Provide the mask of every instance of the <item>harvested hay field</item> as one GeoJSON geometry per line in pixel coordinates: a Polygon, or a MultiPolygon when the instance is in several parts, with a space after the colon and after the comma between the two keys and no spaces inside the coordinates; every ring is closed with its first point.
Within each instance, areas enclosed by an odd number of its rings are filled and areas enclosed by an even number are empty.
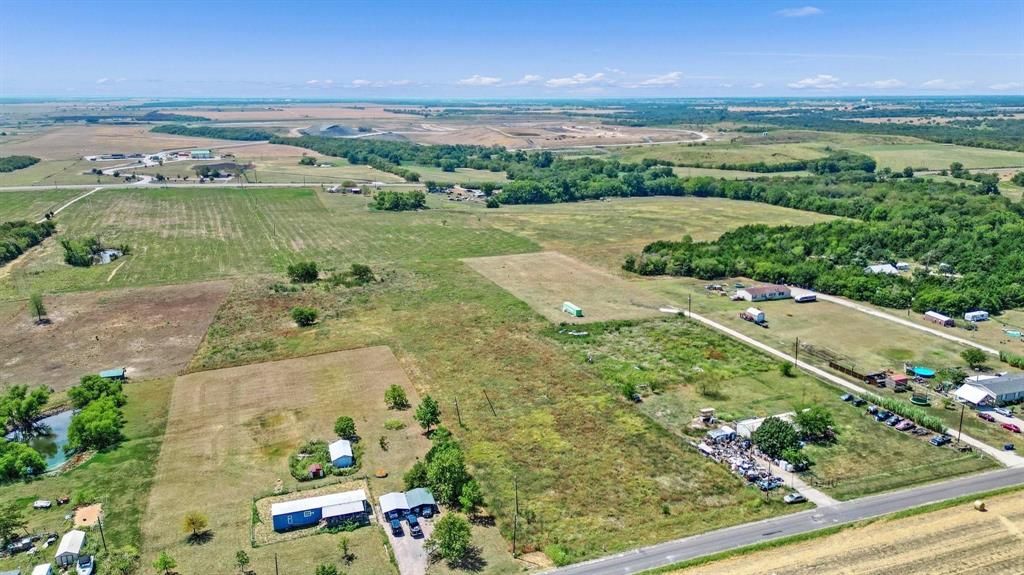
{"type": "Polygon", "coordinates": [[[772,550],[748,554],[689,569],[672,571],[670,575],[760,575],[769,573],[781,575],[864,574],[938,575],[942,574],[1021,573],[1024,567],[1024,497],[1019,491],[987,499],[988,512],[976,512],[969,503],[907,518],[880,521],[815,540],[783,546],[772,550]]]}
{"type": "Polygon", "coordinates": [[[202,339],[216,311],[232,288],[228,281],[71,294],[45,297],[51,323],[47,325],[36,325],[28,313],[25,301],[0,302],[0,348],[5,350],[0,377],[0,384],[21,383],[50,386],[56,390],[66,389],[77,383],[80,376],[115,367],[127,367],[129,378],[139,380],[177,374],[183,370],[202,339]]]}
{"type": "Polygon", "coordinates": [[[463,259],[465,263],[481,274],[523,301],[552,322],[578,323],[650,317],[661,315],[657,308],[664,303],[659,297],[632,283],[557,252],[536,253],[463,259]],[[584,318],[575,318],[560,310],[564,301],[569,301],[583,308],[584,318]]]}
{"type": "MultiPolygon", "coordinates": [[[[294,490],[301,484],[288,473],[287,457],[308,439],[333,439],[333,423],[341,415],[351,415],[363,440],[362,471],[350,480],[367,479],[372,496],[400,488],[402,474],[430,445],[412,419],[412,411],[386,410],[382,394],[391,383],[403,386],[413,406],[420,400],[389,347],[373,347],[288,360],[194,373],[177,378],[172,394],[166,432],[143,523],[144,556],[151,557],[164,549],[178,560],[180,573],[227,573],[233,570],[235,551],[245,549],[252,559],[251,569],[258,573],[273,573],[275,553],[289,572],[310,573],[319,562],[338,562],[337,536],[317,534],[253,549],[250,543],[254,499],[272,495],[279,480],[284,490],[294,490]],[[201,545],[189,545],[181,531],[182,515],[191,510],[201,510],[210,520],[211,540],[201,545]],[[400,419],[407,427],[396,431],[384,430],[385,420],[400,419]],[[364,477],[380,467],[389,473],[386,478],[364,477]],[[388,450],[379,447],[379,436],[388,438],[388,450]]],[[[348,534],[356,560],[344,569],[350,574],[389,573],[388,559],[376,528],[363,528],[348,534]]],[[[315,487],[319,482],[301,482],[303,488],[315,487]]]]}
{"type": "Polygon", "coordinates": [[[142,124],[138,125],[102,125],[98,126],[76,125],[60,126],[23,141],[7,143],[0,147],[0,155],[27,154],[46,160],[58,160],[77,159],[87,155],[118,152],[125,153],[150,153],[168,149],[191,147],[211,147],[224,144],[223,140],[189,137],[149,132],[151,125],[142,124]]]}

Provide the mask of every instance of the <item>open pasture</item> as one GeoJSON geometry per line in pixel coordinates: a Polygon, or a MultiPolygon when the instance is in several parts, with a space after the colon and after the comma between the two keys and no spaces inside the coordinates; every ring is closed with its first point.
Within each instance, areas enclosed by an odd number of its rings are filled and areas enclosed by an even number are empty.
{"type": "Polygon", "coordinates": [[[623,161],[636,162],[646,158],[672,161],[681,164],[704,164],[712,166],[722,163],[750,163],[763,162],[770,164],[799,160],[816,159],[827,155],[822,146],[814,142],[802,142],[798,143],[746,144],[726,143],[712,143],[700,145],[691,145],[687,144],[625,147],[614,150],[610,155],[623,161]]]}
{"type": "Polygon", "coordinates": [[[876,159],[879,168],[889,167],[894,170],[901,170],[907,166],[924,170],[937,170],[946,169],[954,162],[960,162],[968,169],[1019,167],[1024,167],[1024,153],[1002,150],[980,148],[925,142],[907,144],[892,144],[858,145],[850,146],[851,150],[871,156],[876,159]]]}
{"type": "Polygon", "coordinates": [[[636,283],[632,283],[557,252],[538,253],[465,259],[465,263],[481,274],[528,304],[538,313],[555,323],[578,323],[647,317],[659,314],[658,307],[663,301],[636,283]],[[584,317],[574,317],[562,311],[562,303],[569,301],[583,308],[584,317]]]}
{"type": "Polygon", "coordinates": [[[220,140],[155,133],[149,131],[152,126],[147,124],[131,125],[75,125],[56,126],[46,130],[33,137],[20,141],[5,143],[0,147],[0,155],[25,154],[43,159],[60,160],[79,159],[83,156],[108,153],[151,153],[163,150],[194,147],[212,147],[225,142],[220,140]]]}
{"type": "Polygon", "coordinates": [[[83,192],[79,190],[59,189],[47,190],[19,191],[0,191],[0,222],[4,221],[23,220],[35,221],[43,217],[46,212],[59,207],[83,192]]]}
{"type": "MultiPolygon", "coordinates": [[[[183,370],[203,338],[215,312],[231,289],[227,282],[211,282],[142,289],[128,289],[49,296],[44,299],[51,324],[36,326],[24,300],[0,302],[0,349],[4,350],[0,376],[0,385],[20,383],[47,386],[59,391],[77,384],[81,376],[113,368],[126,367],[130,379],[141,380],[174,375],[183,370]]],[[[112,268],[120,264],[116,262],[105,267],[112,268]]]]}
{"type": "Polygon", "coordinates": [[[827,575],[877,573],[897,573],[909,575],[949,575],[971,573],[1016,573],[1024,563],[1024,547],[1021,543],[1021,533],[1024,528],[1024,500],[1019,491],[986,499],[987,512],[974,511],[971,503],[964,503],[950,508],[902,518],[885,519],[812,540],[785,545],[774,549],[750,553],[690,568],[671,571],[666,575],[761,575],[768,573],[791,575],[827,575]]]}
{"type": "MultiPolygon", "coordinates": [[[[322,534],[252,549],[249,541],[253,499],[273,493],[279,479],[287,490],[299,485],[287,469],[287,457],[307,439],[332,439],[334,419],[343,414],[353,417],[362,439],[363,457],[357,477],[369,476],[371,500],[376,504],[376,495],[401,487],[401,473],[429,447],[412,418],[411,411],[388,411],[383,402],[384,391],[391,383],[403,386],[414,406],[420,400],[389,348],[377,347],[191,374],[177,378],[171,399],[166,435],[143,522],[144,552],[147,558],[165,549],[177,559],[182,573],[230,572],[236,550],[247,549],[257,573],[273,572],[275,555],[289,571],[308,573],[320,562],[340,563],[336,536],[322,534]],[[200,510],[209,517],[212,540],[204,545],[189,545],[181,531],[181,518],[188,510],[200,510]],[[388,418],[398,418],[408,425],[400,431],[386,431],[382,425],[388,418]],[[389,438],[388,450],[381,449],[376,438],[383,435],[389,438]],[[386,479],[372,478],[373,470],[380,468],[388,472],[386,479]]],[[[349,534],[357,560],[345,568],[348,573],[387,573],[391,569],[378,532],[371,526],[349,534]]],[[[329,478],[306,486],[331,482],[329,478]]]]}
{"type": "Polygon", "coordinates": [[[698,438],[704,431],[689,429],[700,408],[715,407],[717,417],[727,422],[791,412],[809,405],[823,405],[834,415],[838,429],[838,441],[832,445],[812,445],[805,448],[815,464],[804,479],[840,500],[994,467],[994,463],[986,457],[935,448],[925,441],[876,423],[862,410],[840,400],[841,391],[802,373],[789,378],[780,374],[776,361],[736,341],[700,325],[678,318],[588,326],[590,337],[557,336],[581,364],[590,356],[589,366],[613,389],[630,383],[646,394],[638,409],[682,438],[698,438]]]}

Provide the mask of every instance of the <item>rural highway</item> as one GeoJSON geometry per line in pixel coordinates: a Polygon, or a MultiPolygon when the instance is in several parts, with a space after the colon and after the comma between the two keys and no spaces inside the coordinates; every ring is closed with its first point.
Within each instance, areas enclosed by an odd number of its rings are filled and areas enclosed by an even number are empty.
{"type": "Polygon", "coordinates": [[[546,575],[583,575],[632,574],[719,552],[879,516],[928,504],[1024,483],[1024,467],[991,472],[840,503],[830,507],[809,510],[789,515],[714,531],[626,552],[545,572],[546,575]]]}

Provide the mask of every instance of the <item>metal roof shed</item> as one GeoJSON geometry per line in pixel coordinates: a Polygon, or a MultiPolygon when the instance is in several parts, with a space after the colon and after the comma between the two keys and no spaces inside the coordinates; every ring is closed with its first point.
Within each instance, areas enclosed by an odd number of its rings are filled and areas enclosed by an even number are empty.
{"type": "Polygon", "coordinates": [[[52,565],[48,563],[46,564],[41,564],[34,567],[30,575],[52,575],[52,565]]]}
{"type": "Polygon", "coordinates": [[[82,548],[86,540],[86,532],[79,530],[71,530],[64,535],[61,540],[55,555],[55,560],[59,566],[66,567],[72,565],[77,561],[82,548]]]}
{"type": "Polygon", "coordinates": [[[329,445],[329,453],[332,464],[336,467],[343,468],[352,466],[354,462],[353,453],[350,441],[341,439],[334,442],[329,445]]]}
{"type": "Polygon", "coordinates": [[[390,492],[379,497],[379,502],[381,510],[385,517],[394,518],[390,516],[401,516],[408,512],[410,508],[406,495],[400,492],[390,492]]]}
{"type": "Polygon", "coordinates": [[[423,514],[424,510],[428,509],[432,512],[436,511],[438,507],[432,493],[427,488],[416,488],[406,492],[405,496],[411,512],[419,514],[423,514]]]}

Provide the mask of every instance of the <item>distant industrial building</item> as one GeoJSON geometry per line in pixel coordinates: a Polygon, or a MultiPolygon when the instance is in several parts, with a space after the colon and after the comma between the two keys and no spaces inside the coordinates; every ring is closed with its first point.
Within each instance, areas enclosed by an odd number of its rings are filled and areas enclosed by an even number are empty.
{"type": "Polygon", "coordinates": [[[193,150],[189,152],[189,157],[192,159],[212,159],[213,157],[211,150],[205,149],[200,149],[198,150],[193,150]]]}
{"type": "Polygon", "coordinates": [[[351,491],[271,504],[271,511],[273,529],[279,532],[302,527],[316,525],[323,521],[329,526],[349,522],[368,524],[371,508],[364,491],[360,489],[351,491]]]}
{"type": "Polygon", "coordinates": [[[744,288],[737,290],[736,296],[741,299],[752,302],[786,299],[791,298],[791,292],[789,287],[769,284],[765,285],[744,288]]]}

